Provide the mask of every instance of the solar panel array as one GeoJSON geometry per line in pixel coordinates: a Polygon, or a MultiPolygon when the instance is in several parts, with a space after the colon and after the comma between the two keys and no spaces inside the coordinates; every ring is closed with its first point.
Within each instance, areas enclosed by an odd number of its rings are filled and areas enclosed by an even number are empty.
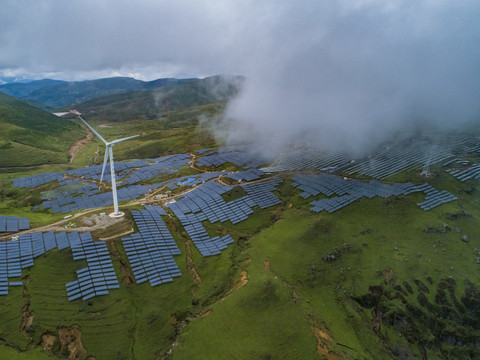
{"type": "MultiPolygon", "coordinates": [[[[113,204],[112,192],[108,192],[90,195],[86,193],[82,196],[74,196],[70,195],[64,196],[63,193],[57,193],[48,200],[44,201],[43,205],[45,209],[51,209],[53,213],[66,213],[79,210],[109,206],[113,204]]],[[[159,184],[147,185],[134,185],[123,187],[117,189],[117,197],[119,202],[123,201],[136,199],[151,190],[161,186],[165,183],[157,183],[159,184]]]]}
{"type": "Polygon", "coordinates": [[[280,158],[275,165],[260,169],[266,172],[294,171],[310,169],[314,169],[332,172],[340,170],[351,163],[351,157],[345,154],[333,154],[313,149],[300,149],[289,151],[282,156],[280,158]]]}
{"type": "Polygon", "coordinates": [[[154,163],[144,167],[140,168],[131,174],[128,178],[124,180],[124,184],[133,184],[150,179],[161,174],[172,174],[176,170],[185,165],[191,160],[190,155],[184,154],[175,154],[148,160],[155,162],[154,163]]]}
{"type": "Polygon", "coordinates": [[[34,259],[55,248],[61,250],[71,247],[75,260],[87,259],[87,268],[76,271],[80,280],[67,284],[67,294],[70,301],[77,298],[81,297],[85,300],[97,295],[107,294],[109,289],[118,288],[118,283],[106,244],[102,242],[97,243],[93,242],[90,233],[81,233],[73,232],[68,234],[64,232],[58,233],[50,232],[46,233],[33,233],[20,235],[16,241],[0,242],[0,295],[8,295],[8,285],[20,285],[20,282],[9,282],[9,278],[22,276],[21,270],[34,265],[34,259]]]}
{"type": "MultiPolygon", "coordinates": [[[[479,179],[480,177],[480,165],[476,164],[470,164],[467,162],[465,162],[471,166],[461,169],[456,168],[454,169],[446,169],[446,171],[462,182],[472,179],[479,179]]],[[[455,159],[457,164],[459,163],[463,163],[461,160],[455,159]]]]}
{"type": "Polygon", "coordinates": [[[283,181],[279,178],[275,177],[267,181],[261,183],[249,184],[241,185],[248,195],[248,200],[260,208],[265,209],[271,206],[277,205],[282,202],[272,193],[275,191],[275,187],[283,181]]]}
{"type": "Polygon", "coordinates": [[[30,229],[29,219],[27,218],[22,218],[15,216],[8,216],[0,215],[0,233],[5,232],[17,232],[22,230],[26,230],[30,229]]]}
{"type": "Polygon", "coordinates": [[[452,146],[456,151],[454,152],[463,154],[467,153],[480,152],[480,137],[474,137],[463,135],[458,136],[449,136],[448,139],[452,146]]]}
{"type": "Polygon", "coordinates": [[[204,166],[209,167],[211,166],[218,167],[228,162],[245,169],[256,168],[264,164],[266,160],[262,160],[259,155],[251,152],[249,147],[245,146],[233,146],[207,152],[196,161],[197,166],[204,166]]]}
{"type": "Polygon", "coordinates": [[[259,179],[265,173],[261,170],[257,169],[250,169],[245,171],[235,172],[229,173],[225,175],[224,176],[237,181],[239,182],[243,180],[247,181],[251,181],[259,179]]]}
{"type": "Polygon", "coordinates": [[[452,136],[444,137],[438,136],[433,139],[416,137],[400,143],[384,145],[365,156],[357,154],[350,155],[344,154],[333,154],[312,149],[291,150],[282,155],[274,166],[262,168],[265,172],[293,171],[313,169],[331,172],[346,171],[350,174],[357,174],[364,175],[379,179],[383,179],[404,170],[419,169],[426,164],[431,165],[450,159],[458,152],[480,152],[480,138],[475,138],[464,136],[452,136]]]}
{"type": "MultiPolygon", "coordinates": [[[[98,181],[100,180],[103,164],[101,165],[89,166],[82,168],[71,170],[66,172],[66,174],[84,178],[98,181]]],[[[124,162],[115,162],[115,171],[118,175],[117,176],[117,180],[121,179],[132,171],[136,168],[140,168],[149,165],[149,163],[143,160],[134,160],[136,161],[124,162]]],[[[107,166],[104,173],[103,180],[107,182],[111,182],[110,166],[107,166]]]]}
{"type": "Polygon", "coordinates": [[[424,192],[426,195],[425,201],[418,203],[417,205],[426,211],[445,203],[453,201],[458,199],[454,195],[444,190],[443,191],[439,191],[430,185],[428,184],[424,184],[417,186],[413,186],[408,190],[406,191],[405,195],[415,192],[424,192]]]}
{"type": "Polygon", "coordinates": [[[401,171],[408,170],[417,169],[425,164],[436,164],[452,157],[451,149],[442,145],[434,144],[424,139],[417,138],[407,143],[403,143],[378,149],[376,152],[358,164],[353,166],[348,170],[349,174],[357,174],[365,175],[376,178],[382,179],[395,174],[401,171]]]}
{"type": "Polygon", "coordinates": [[[427,195],[425,201],[416,205],[425,210],[429,210],[444,203],[455,200],[455,196],[445,191],[440,192],[427,183],[420,186],[415,186],[410,183],[405,183],[385,184],[377,181],[363,182],[354,179],[348,180],[341,177],[329,174],[322,173],[320,174],[296,174],[293,178],[294,181],[293,186],[303,191],[301,195],[304,199],[321,194],[327,196],[338,195],[334,197],[317,200],[310,202],[313,207],[310,209],[315,212],[320,212],[324,210],[330,213],[334,212],[346,206],[363,197],[371,198],[378,196],[385,198],[397,195],[408,195],[415,192],[423,192],[427,195]]]}
{"type": "Polygon", "coordinates": [[[68,238],[72,251],[74,260],[86,260],[87,267],[76,271],[78,280],[73,281],[66,284],[68,300],[71,301],[80,298],[87,300],[95,296],[103,295],[107,295],[110,289],[115,289],[120,287],[113,266],[106,243],[102,242],[94,242],[89,232],[80,234],[76,232],[68,233],[68,238]]]}
{"type": "MultiPolygon", "coordinates": [[[[65,185],[64,175],[82,177],[86,179],[100,180],[101,173],[103,164],[101,165],[89,166],[82,168],[71,170],[64,173],[60,172],[45,173],[31,176],[18,178],[13,180],[13,187],[33,188],[54,181],[58,181],[60,185],[65,185]]],[[[147,161],[140,160],[128,162],[115,162],[115,170],[120,175],[116,178],[120,179],[132,171],[132,169],[149,165],[147,161]]],[[[110,182],[110,171],[109,167],[106,167],[104,175],[104,181],[110,182]]]]}
{"type": "Polygon", "coordinates": [[[168,187],[170,190],[174,190],[178,188],[178,186],[194,186],[206,182],[211,179],[216,178],[223,175],[228,174],[228,173],[220,171],[214,172],[207,172],[199,174],[187,176],[170,180],[168,187]]]}
{"type": "Polygon", "coordinates": [[[233,242],[233,240],[230,235],[209,237],[211,236],[209,235],[201,223],[201,219],[205,217],[198,217],[194,214],[190,213],[185,215],[180,219],[183,226],[199,251],[203,256],[218,255],[222,252],[221,251],[227,248],[227,245],[233,242]]]}
{"type": "Polygon", "coordinates": [[[165,210],[159,206],[146,206],[145,210],[135,211],[131,211],[139,231],[140,232],[121,239],[137,284],[149,281],[151,286],[155,286],[164,283],[173,281],[173,278],[182,275],[173,257],[175,255],[180,255],[180,251],[161,216],[166,214],[165,210]]]}
{"type": "Polygon", "coordinates": [[[63,181],[63,174],[59,172],[52,173],[45,173],[31,176],[27,177],[23,177],[15,179],[13,179],[13,186],[21,188],[33,188],[53,181],[57,181],[59,182],[63,181]]]}
{"type": "Polygon", "coordinates": [[[180,220],[187,233],[203,256],[216,255],[221,253],[233,240],[230,235],[211,237],[205,229],[202,222],[207,220],[212,223],[230,221],[235,224],[247,219],[253,212],[253,206],[259,206],[265,208],[280,203],[280,201],[272,192],[281,180],[276,178],[266,182],[255,184],[247,184],[242,186],[247,195],[228,202],[221,196],[233,188],[232,186],[227,186],[211,181],[207,182],[190,192],[182,196],[175,203],[166,204],[180,220]]]}
{"type": "Polygon", "coordinates": [[[208,149],[198,149],[200,150],[195,150],[196,153],[201,154],[205,153],[206,152],[211,151],[208,149]]]}

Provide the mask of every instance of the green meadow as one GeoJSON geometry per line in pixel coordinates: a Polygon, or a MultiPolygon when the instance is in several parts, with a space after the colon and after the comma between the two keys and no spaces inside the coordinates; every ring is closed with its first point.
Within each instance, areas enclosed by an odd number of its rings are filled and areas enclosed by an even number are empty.
{"type": "MultiPolygon", "coordinates": [[[[58,339],[44,351],[44,334],[56,335],[63,329],[79,328],[83,350],[78,358],[116,359],[379,359],[409,356],[420,358],[426,353],[429,359],[443,359],[445,353],[454,358],[475,358],[475,343],[471,341],[477,337],[474,294],[480,283],[477,263],[479,202],[471,191],[477,185],[471,182],[461,183],[444,173],[432,179],[431,183],[440,190],[448,189],[459,199],[426,212],[415,205],[423,200],[423,193],[389,198],[362,199],[332,214],[310,212],[310,206],[291,185],[288,175],[276,190],[283,204],[264,210],[257,209],[249,219],[236,225],[204,223],[210,235],[230,233],[236,241],[219,256],[203,257],[188,239],[178,220],[167,219],[167,223],[182,253],[174,258],[183,273],[174,282],[151,288],[147,283],[135,286],[125,252],[119,239],[107,242],[121,286],[106,296],[68,302],[64,284],[75,279],[75,270],[86,266],[82,261],[73,261],[71,250],[51,251],[35,260],[35,266],[22,272],[23,288],[12,288],[9,295],[0,298],[0,338],[5,339],[0,354],[27,359],[68,358],[70,349],[58,339]],[[31,324],[24,329],[26,314],[34,315],[31,324]],[[461,240],[461,234],[469,235],[468,243],[461,240]],[[454,345],[463,340],[462,346],[454,345]]],[[[225,195],[227,201],[242,195],[235,189],[225,195]]]]}

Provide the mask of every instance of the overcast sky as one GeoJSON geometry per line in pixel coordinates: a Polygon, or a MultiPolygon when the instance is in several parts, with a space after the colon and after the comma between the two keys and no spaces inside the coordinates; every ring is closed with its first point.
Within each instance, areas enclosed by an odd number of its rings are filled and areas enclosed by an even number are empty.
{"type": "Polygon", "coordinates": [[[418,126],[428,121],[444,126],[455,126],[479,118],[480,78],[480,0],[413,0],[409,1],[377,0],[243,0],[239,1],[87,0],[81,1],[5,0],[0,2],[0,76],[78,80],[120,75],[147,80],[163,77],[201,77],[216,74],[240,74],[248,77],[246,86],[240,97],[229,106],[227,117],[231,140],[258,137],[258,142],[283,143],[294,136],[330,145],[341,143],[355,147],[407,126],[418,126]]]}

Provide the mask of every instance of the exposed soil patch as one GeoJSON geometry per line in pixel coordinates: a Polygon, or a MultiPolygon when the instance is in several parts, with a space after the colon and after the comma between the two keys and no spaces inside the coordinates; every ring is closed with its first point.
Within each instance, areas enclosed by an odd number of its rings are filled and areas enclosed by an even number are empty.
{"type": "MultiPolygon", "coordinates": [[[[25,337],[30,330],[31,330],[33,324],[34,316],[34,312],[29,309],[30,303],[30,298],[28,290],[28,289],[24,284],[23,289],[23,298],[25,302],[25,304],[22,309],[21,312],[21,318],[20,331],[25,337]]],[[[28,277],[26,277],[24,281],[28,282],[28,277]]]]}
{"type": "Polygon", "coordinates": [[[122,278],[121,280],[122,284],[127,285],[125,286],[132,287],[133,285],[133,275],[129,267],[122,258],[119,251],[118,250],[117,245],[115,241],[109,241],[107,243],[110,248],[112,254],[119,260],[120,264],[120,270],[122,278]]]}
{"type": "Polygon", "coordinates": [[[225,295],[225,296],[220,299],[219,302],[223,301],[234,292],[244,286],[248,281],[247,276],[247,272],[242,270],[240,278],[233,286],[225,295]]]}
{"type": "Polygon", "coordinates": [[[68,354],[68,359],[79,359],[85,357],[87,352],[83,345],[81,341],[81,331],[77,325],[74,325],[70,328],[58,328],[58,337],[60,344],[60,349],[62,353],[68,354]]]}
{"type": "Polygon", "coordinates": [[[210,309],[205,312],[201,314],[201,318],[205,318],[211,315],[213,311],[210,309]]]}
{"type": "Polygon", "coordinates": [[[29,308],[30,304],[28,303],[22,308],[21,312],[21,316],[22,322],[21,320],[20,331],[21,333],[26,336],[27,334],[31,329],[33,323],[34,317],[34,313],[29,308]]]}
{"type": "Polygon", "coordinates": [[[57,336],[54,334],[49,332],[42,334],[42,340],[41,347],[45,350],[51,351],[53,349],[54,345],[57,340],[57,336]]]}
{"type": "Polygon", "coordinates": [[[185,241],[186,249],[186,260],[187,268],[195,283],[195,284],[199,285],[202,281],[200,276],[194,264],[193,265],[193,260],[191,248],[192,242],[191,240],[187,240],[185,241]]]}
{"type": "Polygon", "coordinates": [[[70,158],[69,164],[73,163],[74,159],[81,148],[85,146],[91,141],[93,137],[93,132],[92,134],[91,130],[84,126],[83,126],[87,133],[86,137],[76,141],[69,150],[70,158]]]}
{"type": "Polygon", "coordinates": [[[133,227],[132,229],[127,231],[120,234],[116,234],[112,236],[106,237],[101,237],[100,240],[104,241],[111,240],[113,239],[122,237],[130,234],[134,232],[134,231],[133,227]]]}
{"type": "Polygon", "coordinates": [[[272,274],[273,274],[271,270],[271,266],[270,259],[268,258],[264,260],[264,269],[267,273],[272,274]]]}
{"type": "Polygon", "coordinates": [[[248,281],[247,276],[247,272],[242,270],[240,280],[234,285],[230,291],[231,292],[237,290],[245,285],[248,281]]]}
{"type": "Polygon", "coordinates": [[[78,223],[78,227],[67,228],[64,226],[47,227],[41,231],[57,231],[61,232],[63,231],[67,231],[91,232],[97,230],[103,230],[118,224],[124,221],[126,221],[126,217],[118,218],[112,218],[107,215],[102,216],[95,214],[87,217],[86,216],[82,217],[78,223]]]}
{"type": "Polygon", "coordinates": [[[133,285],[133,280],[128,266],[124,262],[123,260],[120,260],[120,271],[122,275],[122,284],[127,285],[125,286],[132,287],[133,285]]]}
{"type": "Polygon", "coordinates": [[[342,360],[339,356],[334,353],[330,352],[327,345],[333,343],[332,337],[325,331],[315,326],[311,326],[310,328],[317,340],[317,347],[316,349],[318,354],[324,357],[329,360],[342,360]]]}

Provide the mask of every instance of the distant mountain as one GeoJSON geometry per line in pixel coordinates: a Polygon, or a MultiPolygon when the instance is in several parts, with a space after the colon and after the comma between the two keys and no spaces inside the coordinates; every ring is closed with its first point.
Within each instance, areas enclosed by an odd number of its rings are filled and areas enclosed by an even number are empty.
{"type": "Polygon", "coordinates": [[[38,90],[42,88],[49,87],[61,84],[66,83],[65,81],[48,79],[39,80],[23,83],[25,82],[17,82],[0,85],[0,91],[8,95],[18,98],[23,98],[38,90]]]}
{"type": "Polygon", "coordinates": [[[30,105],[11,96],[0,93],[0,167],[10,167],[38,165],[52,163],[67,163],[69,159],[69,149],[76,140],[85,136],[85,131],[77,124],[30,105]]]}
{"type": "Polygon", "coordinates": [[[229,76],[219,75],[193,81],[180,85],[165,87],[148,91],[138,91],[101,97],[90,100],[78,105],[76,108],[87,117],[93,120],[122,121],[127,121],[141,118],[154,119],[160,117],[162,113],[169,111],[177,110],[214,103],[225,102],[237,94],[244,80],[242,76],[229,76]]]}
{"type": "Polygon", "coordinates": [[[0,78],[0,84],[17,83],[25,83],[35,81],[32,79],[26,79],[16,77],[2,76],[0,78]]]}
{"type": "Polygon", "coordinates": [[[0,85],[0,91],[16,97],[28,102],[35,106],[42,104],[42,108],[58,108],[81,103],[91,99],[103,96],[142,90],[148,90],[188,83],[197,79],[176,79],[170,78],[162,79],[146,82],[127,77],[113,77],[101,79],[70,82],[46,79],[27,83],[16,83],[0,85]]]}

